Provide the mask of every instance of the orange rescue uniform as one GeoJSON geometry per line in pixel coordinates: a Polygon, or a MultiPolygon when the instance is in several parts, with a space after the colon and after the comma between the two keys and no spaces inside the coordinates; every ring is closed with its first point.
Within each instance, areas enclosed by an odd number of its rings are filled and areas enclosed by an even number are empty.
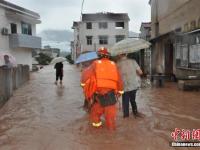
{"type": "MultiPolygon", "coordinates": [[[[94,94],[98,94],[103,95],[113,90],[114,90],[115,94],[118,94],[119,91],[122,91],[123,87],[121,78],[118,71],[116,64],[112,61],[106,58],[102,58],[104,59],[94,61],[90,67],[89,66],[88,72],[90,77],[89,78],[86,82],[87,88],[86,86],[85,93],[86,97],[90,100],[94,94]]],[[[117,111],[116,104],[108,106],[101,106],[97,97],[91,109],[90,118],[91,121],[93,126],[98,127],[102,125],[100,118],[103,114],[105,115],[106,125],[109,129],[115,129],[115,123],[117,111]]]]}
{"type": "Polygon", "coordinates": [[[88,88],[88,84],[90,80],[91,74],[92,73],[90,69],[90,67],[86,67],[88,68],[84,68],[82,71],[81,76],[81,85],[83,89],[84,95],[85,93],[85,97],[87,100],[88,97],[87,92],[88,88]]]}

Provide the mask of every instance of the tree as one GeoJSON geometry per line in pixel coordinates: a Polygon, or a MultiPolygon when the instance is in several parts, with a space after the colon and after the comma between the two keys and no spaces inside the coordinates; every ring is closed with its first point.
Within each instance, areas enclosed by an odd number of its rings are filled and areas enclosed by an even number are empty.
{"type": "Polygon", "coordinates": [[[51,62],[52,58],[49,56],[43,53],[39,53],[39,55],[40,56],[36,57],[36,59],[40,65],[47,65],[51,62]]]}
{"type": "Polygon", "coordinates": [[[74,64],[74,61],[72,59],[71,54],[68,54],[66,57],[67,61],[71,64],[74,64]]]}

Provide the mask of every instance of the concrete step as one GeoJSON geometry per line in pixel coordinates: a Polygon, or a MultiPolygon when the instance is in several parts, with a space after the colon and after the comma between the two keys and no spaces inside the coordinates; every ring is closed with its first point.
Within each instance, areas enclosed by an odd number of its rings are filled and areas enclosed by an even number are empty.
{"type": "Polygon", "coordinates": [[[199,90],[200,88],[200,80],[179,80],[178,83],[178,89],[181,90],[189,90],[187,91],[192,90],[199,90]]]}

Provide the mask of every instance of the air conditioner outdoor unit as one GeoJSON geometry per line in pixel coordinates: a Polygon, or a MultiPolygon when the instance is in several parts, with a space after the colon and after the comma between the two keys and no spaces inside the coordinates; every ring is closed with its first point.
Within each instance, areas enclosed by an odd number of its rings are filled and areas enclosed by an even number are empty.
{"type": "Polygon", "coordinates": [[[6,28],[2,28],[1,32],[3,36],[4,35],[8,35],[9,33],[8,34],[8,29],[6,28]]]}

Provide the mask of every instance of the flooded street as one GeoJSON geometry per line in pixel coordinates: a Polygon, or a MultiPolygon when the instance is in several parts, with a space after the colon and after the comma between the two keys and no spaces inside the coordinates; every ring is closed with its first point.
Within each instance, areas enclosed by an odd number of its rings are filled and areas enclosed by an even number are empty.
{"type": "Polygon", "coordinates": [[[106,130],[105,126],[100,129],[95,129],[90,126],[88,120],[88,115],[82,109],[83,99],[82,90],[79,85],[79,76],[78,69],[74,66],[65,64],[64,81],[64,87],[54,85],[55,73],[52,66],[48,66],[38,72],[31,75],[31,80],[15,92],[13,96],[0,110],[0,150],[100,150],[98,149],[107,150],[158,150],[193,149],[191,148],[174,148],[169,146],[169,142],[173,141],[170,135],[176,128],[185,129],[196,129],[200,128],[200,113],[199,109],[200,103],[200,92],[185,92],[179,91],[174,83],[166,84],[164,88],[146,88],[138,91],[137,96],[138,110],[143,113],[145,117],[136,119],[132,116],[128,119],[123,119],[120,106],[117,119],[117,129],[114,133],[106,130]]]}

